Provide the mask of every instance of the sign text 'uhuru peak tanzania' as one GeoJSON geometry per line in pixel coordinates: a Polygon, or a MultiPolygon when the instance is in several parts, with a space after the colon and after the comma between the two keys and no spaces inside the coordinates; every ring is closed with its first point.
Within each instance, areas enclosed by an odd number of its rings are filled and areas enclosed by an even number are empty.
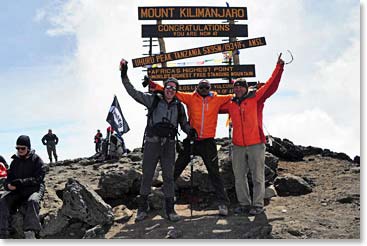
{"type": "Polygon", "coordinates": [[[200,56],[223,52],[255,47],[260,46],[266,45],[265,37],[256,38],[238,41],[226,43],[212,45],[201,47],[191,49],[172,52],[152,56],[137,58],[132,60],[133,64],[133,67],[139,67],[147,65],[162,63],[171,61],[176,60],[200,56]]]}

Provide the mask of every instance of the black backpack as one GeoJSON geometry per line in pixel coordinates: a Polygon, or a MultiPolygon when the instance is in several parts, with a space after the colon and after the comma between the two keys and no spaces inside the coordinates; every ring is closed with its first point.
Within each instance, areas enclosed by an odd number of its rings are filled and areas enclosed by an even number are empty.
{"type": "MultiPolygon", "coordinates": [[[[142,153],[144,149],[145,139],[146,136],[155,136],[162,137],[175,138],[175,136],[177,140],[178,131],[177,127],[170,123],[168,119],[167,118],[166,122],[164,118],[162,122],[157,123],[153,126],[149,126],[149,121],[150,121],[154,111],[157,107],[160,100],[162,100],[162,92],[154,92],[155,97],[154,98],[153,102],[150,108],[148,108],[147,119],[147,123],[144,134],[142,148],[142,153]]],[[[177,106],[178,118],[178,122],[181,122],[182,117],[184,112],[183,108],[183,104],[177,99],[178,101],[177,106]]]]}

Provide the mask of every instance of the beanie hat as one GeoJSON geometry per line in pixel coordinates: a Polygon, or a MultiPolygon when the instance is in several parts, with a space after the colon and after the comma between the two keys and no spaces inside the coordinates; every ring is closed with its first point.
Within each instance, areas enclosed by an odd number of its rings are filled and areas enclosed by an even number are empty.
{"type": "Polygon", "coordinates": [[[199,85],[200,84],[204,83],[210,85],[210,83],[207,79],[203,79],[199,81],[199,85]]]}
{"type": "Polygon", "coordinates": [[[234,86],[241,86],[246,88],[247,89],[248,89],[248,85],[246,80],[244,78],[240,78],[236,80],[235,81],[233,85],[234,86]]]}
{"type": "Polygon", "coordinates": [[[197,86],[198,87],[199,87],[205,84],[207,87],[208,85],[210,89],[211,87],[211,86],[210,82],[206,79],[201,79],[203,80],[200,80],[197,86]]]}
{"type": "Polygon", "coordinates": [[[20,135],[22,136],[19,136],[16,142],[16,146],[17,145],[27,146],[29,150],[30,148],[31,150],[31,144],[29,136],[24,135],[20,135]]]}
{"type": "Polygon", "coordinates": [[[177,79],[173,77],[168,78],[167,80],[165,80],[163,84],[164,84],[164,87],[166,87],[167,83],[171,82],[176,84],[176,91],[180,90],[179,89],[179,83],[177,79]]]}

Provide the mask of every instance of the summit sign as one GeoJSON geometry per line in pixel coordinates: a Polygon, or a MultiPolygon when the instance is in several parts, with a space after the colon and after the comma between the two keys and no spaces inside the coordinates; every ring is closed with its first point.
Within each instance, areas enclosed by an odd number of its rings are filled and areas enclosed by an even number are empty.
{"type": "Polygon", "coordinates": [[[247,20],[247,7],[178,7],[138,7],[139,20],[159,20],[166,19],[170,20],[193,19],[232,19],[247,20]]]}
{"type": "Polygon", "coordinates": [[[262,46],[266,45],[265,37],[261,37],[257,38],[232,42],[212,45],[185,50],[183,50],[161,54],[153,56],[137,58],[132,60],[133,64],[133,67],[139,67],[154,64],[167,62],[175,60],[183,59],[187,58],[200,56],[223,52],[255,47],[262,46]]]}

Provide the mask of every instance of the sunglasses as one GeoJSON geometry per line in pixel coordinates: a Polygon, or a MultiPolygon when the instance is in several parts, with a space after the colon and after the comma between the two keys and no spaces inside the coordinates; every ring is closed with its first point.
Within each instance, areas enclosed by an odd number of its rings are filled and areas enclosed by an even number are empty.
{"type": "Polygon", "coordinates": [[[210,86],[205,85],[201,85],[197,87],[200,89],[210,90],[208,89],[210,89],[210,86]]]}
{"type": "Polygon", "coordinates": [[[164,88],[167,89],[171,89],[176,91],[177,88],[174,86],[168,85],[164,88]]]}
{"type": "Polygon", "coordinates": [[[15,147],[17,151],[18,150],[22,150],[22,151],[26,150],[27,147],[17,147],[19,146],[15,147]]]}

